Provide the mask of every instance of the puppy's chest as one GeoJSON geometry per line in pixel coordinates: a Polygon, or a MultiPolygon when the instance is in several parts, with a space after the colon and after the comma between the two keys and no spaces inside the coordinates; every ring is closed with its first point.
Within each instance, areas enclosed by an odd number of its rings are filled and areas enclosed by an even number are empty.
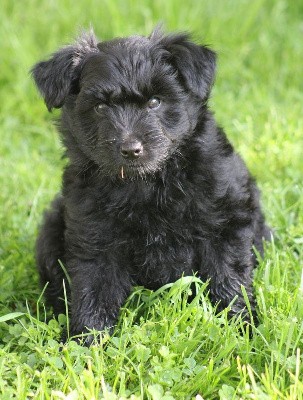
{"type": "MultiPolygon", "coordinates": [[[[172,201],[164,205],[156,200],[146,201],[132,201],[132,198],[128,203],[123,205],[123,207],[117,208],[114,216],[116,224],[126,231],[131,233],[135,237],[139,235],[144,241],[146,245],[151,245],[154,243],[162,243],[166,241],[171,237],[179,237],[183,239],[189,235],[192,217],[190,207],[186,204],[177,201],[172,201]]],[[[110,213],[112,217],[114,215],[110,213]]]]}
{"type": "Polygon", "coordinates": [[[124,215],[124,219],[119,219],[118,223],[128,240],[131,262],[134,267],[134,274],[139,276],[144,286],[149,286],[149,282],[158,282],[160,286],[165,283],[178,279],[183,273],[192,273],[194,258],[193,229],[193,225],[190,220],[187,210],[180,211],[180,208],[159,208],[154,204],[144,207],[138,206],[136,211],[132,211],[124,215]]]}
{"type": "Polygon", "coordinates": [[[150,220],[145,215],[145,220],[141,227],[133,230],[126,230],[128,234],[128,242],[126,245],[129,251],[130,261],[129,267],[135,282],[148,288],[155,289],[169,282],[175,281],[184,274],[192,274],[194,259],[194,247],[192,241],[192,237],[191,230],[187,227],[176,221],[172,221],[158,217],[153,216],[150,220]]]}
{"type": "Polygon", "coordinates": [[[83,212],[83,218],[79,218],[78,212],[77,232],[72,231],[69,236],[73,242],[77,237],[81,248],[86,244],[87,251],[93,251],[97,258],[106,253],[108,258],[128,269],[137,283],[153,289],[168,282],[174,281],[184,274],[191,274],[194,269],[195,258],[193,241],[196,221],[193,217],[190,204],[177,196],[168,200],[159,199],[158,193],[153,192],[155,196],[149,196],[135,193],[131,196],[118,196],[117,192],[110,196],[90,197],[92,201],[78,203],[77,211],[83,212]]]}

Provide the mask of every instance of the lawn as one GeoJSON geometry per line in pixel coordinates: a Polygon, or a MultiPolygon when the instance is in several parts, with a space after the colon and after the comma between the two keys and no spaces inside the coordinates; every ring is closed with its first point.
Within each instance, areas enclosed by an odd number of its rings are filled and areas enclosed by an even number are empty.
{"type": "Polygon", "coordinates": [[[0,399],[69,399],[134,399],[168,400],[182,399],[303,399],[303,115],[303,2],[289,0],[219,0],[215,1],[179,0],[154,1],[118,0],[88,1],[30,0],[22,1],[2,0],[0,32],[0,286],[0,399]],[[82,27],[89,28],[92,24],[99,39],[138,33],[147,35],[160,20],[167,30],[191,30],[196,39],[208,44],[217,51],[219,57],[216,83],[210,103],[220,124],[225,127],[231,141],[244,158],[262,190],[262,202],[268,223],[275,229],[274,241],[267,245],[265,256],[255,273],[255,286],[260,324],[253,328],[254,334],[250,338],[240,321],[226,321],[226,310],[217,317],[207,299],[207,285],[196,280],[197,295],[191,303],[186,302],[191,282],[188,277],[154,293],[137,287],[123,310],[113,336],[103,335],[99,340],[101,344],[87,348],[70,341],[62,347],[59,342],[61,329],[68,322],[63,314],[58,320],[51,319],[50,311],[45,309],[34,261],[34,246],[37,229],[44,209],[58,190],[63,166],[62,151],[53,122],[59,111],[49,114],[37,93],[28,71],[34,63],[73,39],[82,27]]]}

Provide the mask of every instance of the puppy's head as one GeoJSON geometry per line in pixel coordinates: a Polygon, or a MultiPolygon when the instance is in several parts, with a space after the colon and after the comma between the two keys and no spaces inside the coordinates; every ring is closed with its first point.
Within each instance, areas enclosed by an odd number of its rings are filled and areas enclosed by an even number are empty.
{"type": "Polygon", "coordinates": [[[93,161],[102,173],[114,177],[136,178],[157,172],[163,165],[194,130],[201,107],[206,102],[214,79],[215,63],[215,54],[206,47],[192,43],[187,34],[163,35],[159,30],[155,30],[150,37],[133,36],[99,43],[92,32],[81,36],[74,45],[65,47],[54,53],[50,60],[40,62],[33,67],[32,74],[49,110],[62,107],[62,128],[63,138],[70,158],[93,161]]]}

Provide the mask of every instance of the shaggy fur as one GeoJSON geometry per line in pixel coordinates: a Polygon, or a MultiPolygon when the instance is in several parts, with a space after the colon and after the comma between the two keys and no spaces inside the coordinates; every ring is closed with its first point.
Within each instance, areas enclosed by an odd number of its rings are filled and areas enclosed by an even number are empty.
{"type": "Polygon", "coordinates": [[[240,285],[245,287],[254,313],[255,305],[252,290],[252,273],[255,260],[253,246],[262,254],[262,239],[270,237],[259,204],[259,194],[255,184],[241,158],[236,154],[221,128],[217,126],[207,104],[215,72],[215,53],[208,48],[193,43],[187,34],[164,35],[157,29],[149,37],[135,36],[98,43],[92,32],[82,35],[75,44],[62,48],[47,61],[43,61],[34,66],[32,74],[49,110],[62,107],[60,132],[69,162],[63,176],[62,192],[54,201],[44,220],[37,243],[37,262],[43,286],[47,281],[46,297],[56,313],[65,312],[63,288],[64,272],[58,261],[63,262],[72,283],[67,289],[70,298],[71,334],[79,334],[90,328],[102,330],[115,324],[121,306],[135,285],[156,289],[185,275],[197,274],[203,281],[209,279],[210,298],[222,310],[237,296],[231,314],[243,312],[244,318],[248,318],[240,285]]]}

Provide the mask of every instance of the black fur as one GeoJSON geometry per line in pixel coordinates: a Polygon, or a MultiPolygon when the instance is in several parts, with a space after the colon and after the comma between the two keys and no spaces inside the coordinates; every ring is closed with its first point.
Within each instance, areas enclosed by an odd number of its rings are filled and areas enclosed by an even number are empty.
{"type": "Polygon", "coordinates": [[[46,297],[56,313],[65,312],[63,289],[64,272],[57,260],[65,266],[71,281],[70,289],[71,335],[85,332],[86,328],[102,329],[114,326],[121,306],[135,284],[155,289],[184,275],[196,273],[204,280],[210,279],[210,296],[213,303],[219,303],[219,310],[227,306],[238,295],[230,314],[245,312],[245,304],[240,285],[245,287],[254,313],[255,305],[252,290],[252,273],[255,260],[253,245],[262,254],[262,239],[270,237],[260,207],[258,190],[246,167],[207,108],[207,102],[215,74],[215,53],[206,47],[193,44],[187,34],[164,35],[157,29],[150,37],[135,36],[98,43],[93,33],[85,34],[72,46],[68,46],[53,54],[50,60],[41,62],[34,66],[32,74],[49,110],[55,107],[62,107],[60,131],[69,161],[64,173],[62,191],[46,214],[37,243],[37,261],[43,285],[47,282],[46,297]]]}

